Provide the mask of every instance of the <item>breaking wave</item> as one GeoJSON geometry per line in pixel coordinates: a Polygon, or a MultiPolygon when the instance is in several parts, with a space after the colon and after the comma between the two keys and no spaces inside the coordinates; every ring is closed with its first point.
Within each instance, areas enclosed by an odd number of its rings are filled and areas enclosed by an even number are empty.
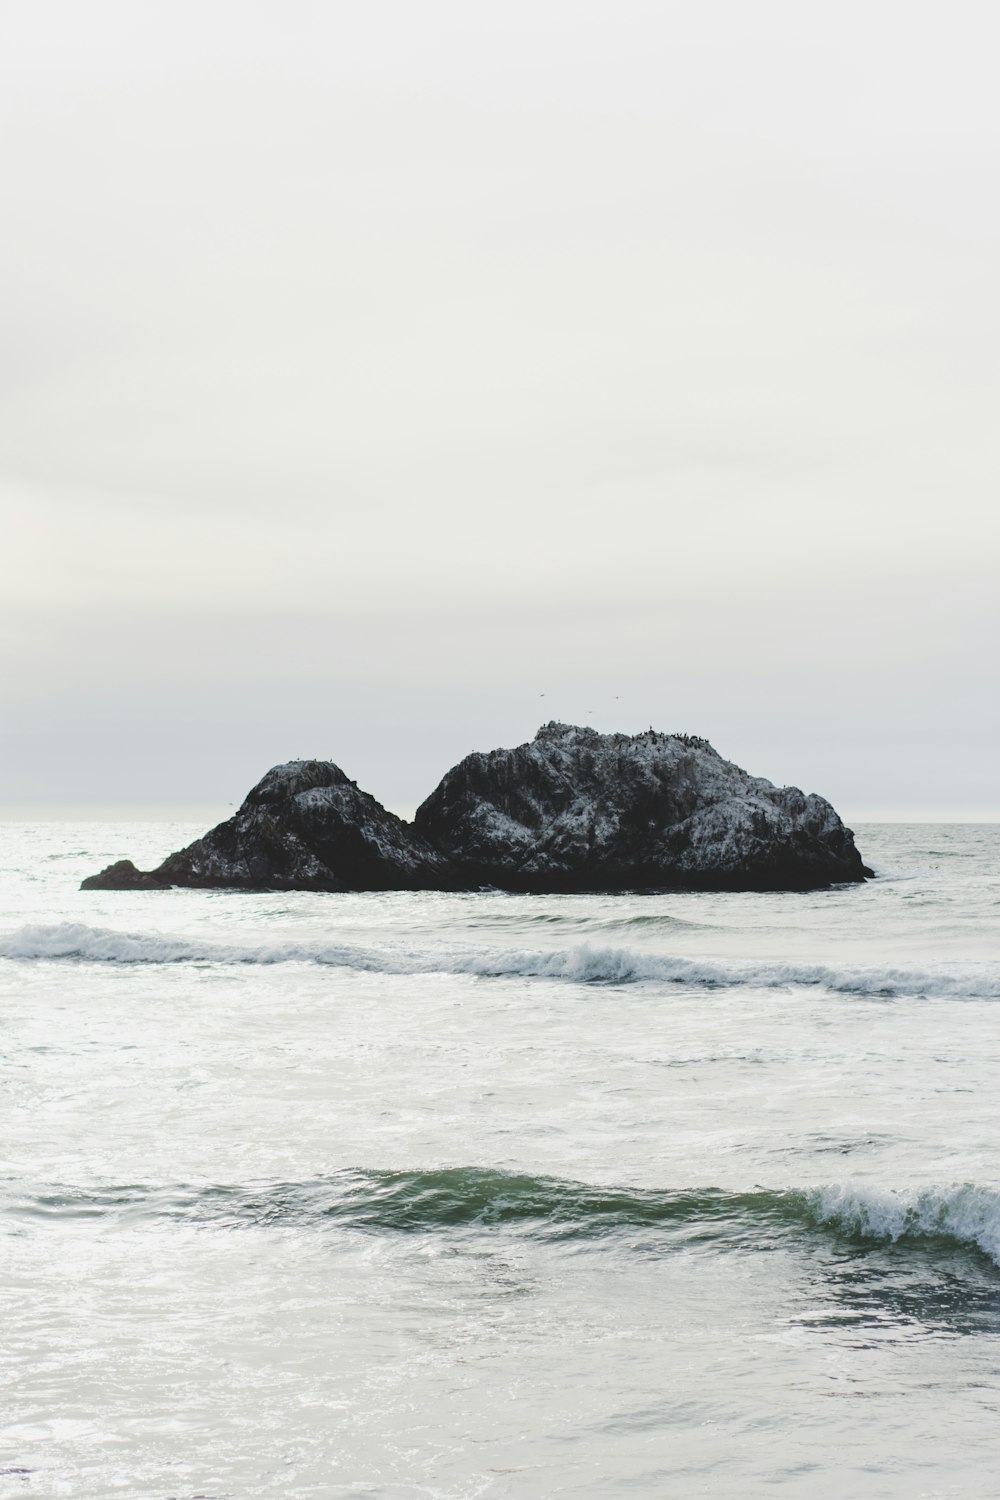
{"type": "Polygon", "coordinates": [[[850,1238],[886,1242],[945,1241],[975,1247],[1000,1267],[1000,1191],[964,1183],[945,1190],[927,1189],[907,1194],[865,1186],[829,1186],[800,1194],[807,1213],[818,1226],[829,1227],[850,1238]]]}
{"type": "Polygon", "coordinates": [[[0,1184],[0,1217],[20,1224],[82,1219],[133,1222],[164,1220],[232,1229],[269,1227],[338,1227],[366,1233],[431,1234],[453,1230],[510,1230],[530,1239],[592,1242],[639,1231],[663,1231],[679,1244],[728,1243],[732,1248],[761,1249],[789,1235],[808,1236],[825,1231],[853,1244],[961,1247],[977,1250],[1000,1267],[1000,1191],[968,1184],[911,1193],[882,1190],[863,1184],[740,1192],[711,1189],[675,1191],[606,1187],[480,1168],[453,1168],[427,1171],[345,1171],[307,1182],[240,1185],[127,1185],[85,1189],[54,1188],[30,1195],[0,1184]]]}
{"type": "Polygon", "coordinates": [[[780,961],[723,962],[643,953],[625,948],[597,947],[586,944],[548,951],[493,951],[476,948],[445,947],[429,952],[362,948],[319,941],[247,944],[210,942],[190,937],[131,933],[73,923],[25,926],[0,939],[0,958],[11,960],[71,960],[128,964],[169,964],[182,963],[268,965],[299,962],[387,974],[462,974],[487,978],[521,977],[616,985],[649,982],[716,988],[751,986],[762,988],[803,987],[870,997],[1000,998],[1000,966],[995,963],[942,964],[932,969],[906,969],[891,967],[843,967],[780,961]]]}

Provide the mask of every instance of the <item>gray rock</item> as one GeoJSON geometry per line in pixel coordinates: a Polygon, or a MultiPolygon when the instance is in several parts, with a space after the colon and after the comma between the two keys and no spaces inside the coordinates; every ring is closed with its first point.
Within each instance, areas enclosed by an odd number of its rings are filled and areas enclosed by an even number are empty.
{"type": "Polygon", "coordinates": [[[151,873],[138,870],[131,860],[125,859],[111,864],[98,874],[84,879],[81,883],[81,889],[103,889],[118,890],[141,889],[163,889],[167,883],[158,879],[151,873]]]}
{"type": "Polygon", "coordinates": [[[336,891],[406,889],[477,889],[483,886],[542,892],[636,889],[809,889],[862,880],[872,873],[862,863],[851,834],[825,799],[755,778],[725,760],[703,739],[653,732],[630,737],[551,722],[527,745],[465,757],[422,804],[412,825],[391,814],[329,761],[295,761],[273,768],[251,791],[236,814],[147,874],[125,859],[83,882],[89,889],[134,889],[182,886],[336,891]]]}
{"type": "MultiPolygon", "coordinates": [[[[186,848],[171,855],[147,877],[151,884],[252,889],[295,889],[329,891],[448,888],[454,883],[446,861],[403,822],[350,780],[340,768],[330,762],[296,761],[272,768],[251,791],[235,815],[186,848]]],[[[83,885],[104,888],[135,888],[130,862],[123,861],[83,885]],[[123,872],[122,885],[112,883],[115,871],[123,872]]]]}
{"type": "Polygon", "coordinates": [[[593,729],[550,722],[527,745],[470,756],[450,771],[416,813],[414,827],[473,884],[486,882],[523,892],[682,888],[749,889],[806,889],[862,880],[868,875],[849,831],[826,800],[792,788],[778,788],[722,759],[706,740],[651,731],[639,735],[601,734],[593,729]]]}

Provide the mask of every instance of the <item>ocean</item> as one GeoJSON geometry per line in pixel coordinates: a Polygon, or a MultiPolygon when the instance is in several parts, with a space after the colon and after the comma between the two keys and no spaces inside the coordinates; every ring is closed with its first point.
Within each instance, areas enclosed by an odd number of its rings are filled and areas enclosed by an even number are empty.
{"type": "Polygon", "coordinates": [[[896,1500],[1000,1494],[1000,1181],[997,1150],[1000,1054],[1000,825],[865,825],[855,831],[876,881],[814,894],[508,895],[78,891],[79,879],[126,854],[145,867],[204,831],[184,824],[49,823],[0,825],[0,1242],[0,1496],[107,1500],[551,1500],[555,1497],[792,1497],[896,1500]]]}

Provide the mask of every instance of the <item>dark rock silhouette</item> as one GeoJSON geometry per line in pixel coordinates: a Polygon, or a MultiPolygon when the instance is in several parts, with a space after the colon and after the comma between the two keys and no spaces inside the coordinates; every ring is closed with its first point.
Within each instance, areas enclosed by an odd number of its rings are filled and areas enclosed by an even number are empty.
{"type": "Polygon", "coordinates": [[[107,889],[118,890],[141,889],[164,889],[169,885],[170,881],[158,879],[153,873],[140,871],[130,859],[123,859],[107,867],[99,874],[85,879],[81,884],[81,889],[107,889]]]}
{"type": "Polygon", "coordinates": [[[639,889],[813,889],[868,876],[851,834],[826,800],[747,775],[698,737],[647,732],[633,737],[551,722],[520,747],[470,755],[448,772],[409,825],[390,813],[329,762],[297,761],[273,768],[250,793],[236,814],[147,874],[125,859],[83,882],[87,889],[153,889],[171,885],[265,889],[350,890],[499,888],[525,892],[639,889]]]}
{"type": "Polygon", "coordinates": [[[445,860],[402,821],[361,790],[335,764],[317,761],[297,761],[274,767],[250,792],[236,814],[188,847],[172,855],[146,876],[125,860],[82,882],[85,889],[131,889],[170,885],[256,889],[297,889],[331,891],[448,888],[457,883],[445,860]]]}
{"type": "Polygon", "coordinates": [[[639,735],[601,734],[594,729],[551,723],[540,729],[532,742],[513,749],[471,755],[450,771],[417,811],[413,827],[448,858],[470,884],[487,882],[523,892],[662,888],[803,889],[861,880],[869,874],[840,818],[826,800],[753,777],[720,757],[707,741],[693,736],[661,734],[652,730],[639,735]]]}

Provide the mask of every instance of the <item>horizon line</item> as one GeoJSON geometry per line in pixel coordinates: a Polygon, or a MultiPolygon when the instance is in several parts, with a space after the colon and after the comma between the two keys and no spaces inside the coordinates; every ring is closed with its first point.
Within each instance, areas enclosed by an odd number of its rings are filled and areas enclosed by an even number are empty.
{"type": "MultiPolygon", "coordinates": [[[[136,802],[115,803],[0,803],[0,823],[83,822],[106,823],[112,822],[197,823],[208,829],[234,815],[242,803],[136,802]]],[[[973,812],[957,808],[908,809],[868,809],[845,814],[838,808],[838,814],[847,826],[881,824],[941,825],[950,824],[1000,824],[1000,810],[973,812]]],[[[411,821],[419,804],[392,804],[382,803],[386,809],[407,822],[411,821]]]]}

